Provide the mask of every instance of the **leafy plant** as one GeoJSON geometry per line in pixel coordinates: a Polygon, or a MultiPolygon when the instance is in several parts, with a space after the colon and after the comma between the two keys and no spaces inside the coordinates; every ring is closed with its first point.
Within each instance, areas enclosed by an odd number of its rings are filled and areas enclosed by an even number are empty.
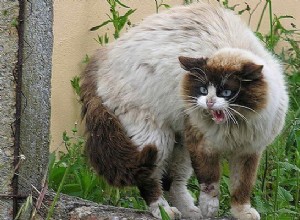
{"type": "Polygon", "coordinates": [[[70,82],[71,82],[71,85],[73,89],[78,96],[80,95],[80,85],[79,81],[80,83],[80,78],[79,76],[75,76],[70,82]]]}
{"type": "Polygon", "coordinates": [[[163,0],[160,0],[160,4],[158,1],[159,0],[153,0],[155,1],[156,9],[156,13],[160,12],[159,11],[159,8],[164,7],[168,9],[169,7],[170,9],[170,5],[166,4],[165,4],[163,0]]]}
{"type": "MultiPolygon", "coordinates": [[[[109,19],[105,21],[99,25],[93,27],[89,30],[93,31],[97,30],[102,27],[108,25],[106,24],[112,23],[114,27],[114,33],[113,35],[115,39],[119,38],[121,30],[123,29],[125,25],[128,21],[128,17],[135,12],[136,9],[132,9],[119,1],[120,0],[107,0],[108,4],[110,5],[110,9],[111,15],[107,15],[109,19]],[[124,8],[127,8],[128,10],[124,15],[120,15],[119,11],[117,10],[117,6],[120,6],[124,8]]],[[[99,42],[108,42],[108,38],[107,36],[99,42]]]]}
{"type": "Polygon", "coordinates": [[[199,0],[184,0],[183,4],[186,5],[191,4],[195,2],[199,2],[199,0]]]}
{"type": "Polygon", "coordinates": [[[109,42],[109,38],[107,33],[105,33],[104,36],[102,36],[98,35],[97,39],[94,40],[98,43],[102,46],[103,46],[109,42]]]}
{"type": "Polygon", "coordinates": [[[165,210],[162,206],[159,206],[160,213],[162,218],[162,220],[171,220],[171,219],[165,210]]]}

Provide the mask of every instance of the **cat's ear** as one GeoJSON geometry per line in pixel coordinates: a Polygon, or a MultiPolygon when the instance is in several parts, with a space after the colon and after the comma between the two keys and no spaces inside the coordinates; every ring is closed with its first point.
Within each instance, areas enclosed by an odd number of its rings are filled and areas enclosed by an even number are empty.
{"type": "Polygon", "coordinates": [[[183,56],[179,56],[178,58],[181,66],[183,69],[189,71],[194,68],[201,68],[206,64],[207,58],[192,58],[183,56]]]}
{"type": "Polygon", "coordinates": [[[262,78],[263,75],[262,74],[263,65],[259,65],[249,62],[251,63],[248,63],[244,64],[242,71],[242,78],[246,80],[256,80],[262,78]]]}

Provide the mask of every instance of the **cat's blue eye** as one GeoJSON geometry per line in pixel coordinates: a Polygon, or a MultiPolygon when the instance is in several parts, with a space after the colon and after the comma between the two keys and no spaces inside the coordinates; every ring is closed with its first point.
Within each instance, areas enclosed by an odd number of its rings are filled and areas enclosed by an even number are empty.
{"type": "Polygon", "coordinates": [[[231,90],[224,90],[221,92],[221,96],[226,97],[227,97],[231,96],[232,92],[231,90]]]}
{"type": "Polygon", "coordinates": [[[204,87],[200,87],[200,92],[205,95],[208,93],[207,89],[204,87]]]}

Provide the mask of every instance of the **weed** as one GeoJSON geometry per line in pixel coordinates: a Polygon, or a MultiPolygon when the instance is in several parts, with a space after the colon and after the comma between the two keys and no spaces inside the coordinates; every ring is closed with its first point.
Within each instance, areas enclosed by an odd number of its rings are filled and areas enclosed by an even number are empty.
{"type": "MultiPolygon", "coordinates": [[[[128,17],[135,12],[136,9],[132,9],[119,1],[120,0],[107,0],[107,2],[110,6],[111,17],[109,14],[108,17],[109,19],[105,21],[99,25],[93,27],[89,30],[93,31],[97,30],[102,27],[108,25],[106,24],[112,23],[114,27],[114,33],[113,35],[115,39],[119,38],[121,30],[123,29],[125,25],[128,21],[128,17]],[[120,6],[124,8],[127,8],[128,10],[124,15],[120,15],[119,11],[117,10],[117,6],[120,6]]],[[[104,41],[99,41],[102,42],[108,42],[108,37],[106,36],[107,38],[104,37],[104,41]]]]}
{"type": "Polygon", "coordinates": [[[18,28],[19,24],[18,18],[13,18],[13,20],[11,22],[11,26],[16,27],[14,28],[18,28]]]}
{"type": "Polygon", "coordinates": [[[171,219],[165,210],[162,206],[159,206],[160,212],[162,219],[163,220],[171,220],[171,219]]]}
{"type": "Polygon", "coordinates": [[[71,85],[76,94],[76,95],[80,96],[80,78],[79,76],[75,76],[70,82],[71,82],[71,85]]]}
{"type": "Polygon", "coordinates": [[[163,7],[167,8],[166,9],[170,8],[170,5],[166,4],[165,4],[163,0],[160,0],[160,4],[158,1],[159,0],[153,0],[155,1],[156,9],[156,13],[158,13],[160,8],[163,7]]]}

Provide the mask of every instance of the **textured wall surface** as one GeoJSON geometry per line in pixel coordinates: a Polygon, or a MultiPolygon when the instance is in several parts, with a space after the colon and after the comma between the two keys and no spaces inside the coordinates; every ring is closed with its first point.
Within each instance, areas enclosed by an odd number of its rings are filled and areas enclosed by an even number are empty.
{"type": "MultiPolygon", "coordinates": [[[[12,126],[15,120],[15,88],[14,73],[17,62],[18,44],[18,34],[16,29],[14,23],[18,17],[19,11],[19,5],[17,0],[14,1],[10,0],[0,0],[0,194],[11,194],[12,190],[10,185],[13,174],[13,156],[14,134],[12,126]]],[[[12,201],[5,199],[0,199],[0,220],[11,219],[12,201]]]]}
{"type": "Polygon", "coordinates": [[[25,1],[24,39],[22,81],[22,89],[24,96],[22,99],[23,112],[21,118],[21,135],[20,139],[21,145],[20,153],[27,157],[20,167],[19,188],[19,192],[26,195],[30,193],[31,189],[31,184],[39,189],[43,178],[46,173],[48,160],[49,148],[50,105],[50,87],[52,56],[52,22],[53,18],[52,11],[52,0],[40,0],[38,1],[25,1]]]}

